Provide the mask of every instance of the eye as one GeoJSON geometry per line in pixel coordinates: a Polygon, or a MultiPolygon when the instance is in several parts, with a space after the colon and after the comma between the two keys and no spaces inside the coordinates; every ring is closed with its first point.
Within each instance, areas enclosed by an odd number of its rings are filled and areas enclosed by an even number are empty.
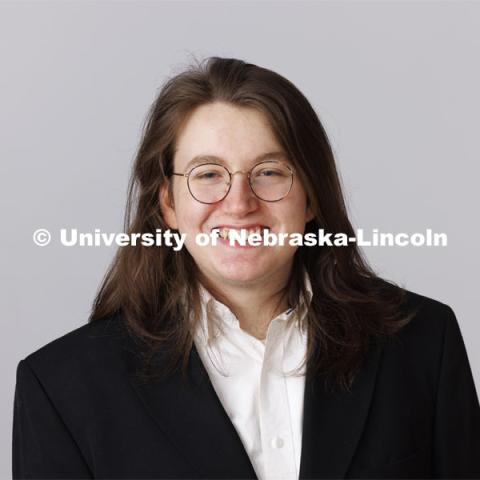
{"type": "Polygon", "coordinates": [[[215,179],[222,176],[218,173],[220,172],[211,171],[207,171],[205,172],[200,172],[195,175],[195,178],[198,179],[202,180],[215,179]]]}
{"type": "Polygon", "coordinates": [[[262,168],[255,172],[254,174],[256,178],[262,177],[265,178],[274,178],[283,177],[287,174],[285,170],[281,168],[273,168],[269,167],[267,168],[262,168]]]}
{"type": "Polygon", "coordinates": [[[200,165],[192,170],[190,176],[190,180],[194,183],[205,185],[210,185],[219,183],[223,182],[228,173],[223,167],[216,165],[200,165]]]}
{"type": "Polygon", "coordinates": [[[257,174],[260,176],[273,176],[280,175],[281,173],[281,172],[273,170],[274,169],[263,169],[257,174]]]}

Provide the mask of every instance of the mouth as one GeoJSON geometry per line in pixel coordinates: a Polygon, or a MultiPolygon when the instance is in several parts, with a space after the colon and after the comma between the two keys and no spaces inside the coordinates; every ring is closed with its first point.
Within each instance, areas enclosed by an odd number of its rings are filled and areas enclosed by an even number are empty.
{"type": "Polygon", "coordinates": [[[251,239],[257,239],[265,237],[263,236],[271,229],[267,226],[263,225],[250,225],[241,227],[239,226],[218,226],[213,228],[212,231],[216,234],[218,239],[224,240],[229,242],[233,241],[236,245],[239,238],[246,239],[247,243],[251,239]]]}

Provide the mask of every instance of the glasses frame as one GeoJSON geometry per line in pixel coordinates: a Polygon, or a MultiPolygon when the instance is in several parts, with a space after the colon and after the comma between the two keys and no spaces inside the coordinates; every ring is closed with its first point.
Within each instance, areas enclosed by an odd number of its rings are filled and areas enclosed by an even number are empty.
{"type": "Polygon", "coordinates": [[[256,198],[262,201],[273,203],[280,201],[286,197],[290,192],[293,185],[295,171],[293,167],[283,162],[277,162],[270,160],[265,160],[258,163],[248,170],[239,170],[231,173],[226,166],[215,162],[207,162],[193,166],[187,173],[178,173],[174,172],[170,175],[183,177],[187,179],[187,185],[189,192],[194,199],[200,203],[205,204],[214,204],[223,201],[228,195],[231,189],[233,176],[238,173],[246,174],[250,189],[256,198]],[[190,185],[190,177],[191,173],[194,169],[206,165],[213,165],[222,167],[228,172],[229,176],[228,189],[222,198],[213,202],[205,202],[197,199],[193,194],[190,185]],[[290,184],[286,193],[280,198],[276,200],[266,200],[259,196],[253,189],[251,181],[251,172],[260,165],[267,163],[279,163],[290,171],[290,184]]]}

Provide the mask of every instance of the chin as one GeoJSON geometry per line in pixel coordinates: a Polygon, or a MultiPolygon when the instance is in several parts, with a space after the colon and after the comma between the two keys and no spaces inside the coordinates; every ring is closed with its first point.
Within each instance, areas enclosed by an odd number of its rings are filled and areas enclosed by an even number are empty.
{"type": "Polygon", "coordinates": [[[261,265],[240,265],[232,263],[232,265],[222,265],[221,268],[216,269],[216,277],[221,281],[232,285],[253,284],[262,280],[269,276],[269,272],[273,270],[261,265]]]}
{"type": "Polygon", "coordinates": [[[220,287],[222,283],[234,286],[242,286],[260,284],[266,281],[270,282],[279,280],[279,277],[283,277],[289,269],[290,263],[287,259],[285,265],[276,258],[264,255],[245,256],[240,254],[223,257],[218,255],[203,259],[201,269],[207,278],[214,282],[220,287]]]}
{"type": "Polygon", "coordinates": [[[240,283],[245,282],[251,282],[257,280],[261,278],[265,275],[265,272],[257,271],[258,270],[253,271],[248,269],[230,269],[226,271],[222,270],[217,272],[217,276],[221,279],[223,279],[228,282],[240,283]]]}

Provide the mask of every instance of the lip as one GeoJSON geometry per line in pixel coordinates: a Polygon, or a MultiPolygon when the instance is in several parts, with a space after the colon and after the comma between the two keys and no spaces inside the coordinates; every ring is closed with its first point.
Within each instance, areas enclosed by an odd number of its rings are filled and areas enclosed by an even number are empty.
{"type": "Polygon", "coordinates": [[[244,224],[240,225],[224,224],[217,225],[211,229],[216,229],[228,228],[231,229],[250,229],[257,228],[257,227],[270,229],[271,228],[264,224],[254,223],[250,224],[244,224]]]}
{"type": "Polygon", "coordinates": [[[231,245],[229,240],[218,237],[217,239],[217,243],[218,245],[222,245],[228,248],[238,250],[238,249],[245,250],[249,250],[258,249],[262,247],[261,245],[257,246],[252,245],[248,244],[248,241],[245,245],[241,245],[236,242],[232,245],[231,245]]]}
{"type": "MultiPolygon", "coordinates": [[[[236,225],[228,224],[224,224],[218,225],[212,228],[212,231],[217,229],[220,230],[224,228],[230,229],[234,229],[238,230],[247,229],[247,230],[256,228],[267,229],[270,231],[270,227],[263,224],[255,223],[250,224],[236,225]]],[[[257,249],[262,246],[256,246],[247,244],[245,245],[240,245],[235,242],[235,244],[231,245],[229,240],[218,237],[217,240],[218,244],[225,246],[231,249],[237,249],[248,250],[257,249]]]]}

